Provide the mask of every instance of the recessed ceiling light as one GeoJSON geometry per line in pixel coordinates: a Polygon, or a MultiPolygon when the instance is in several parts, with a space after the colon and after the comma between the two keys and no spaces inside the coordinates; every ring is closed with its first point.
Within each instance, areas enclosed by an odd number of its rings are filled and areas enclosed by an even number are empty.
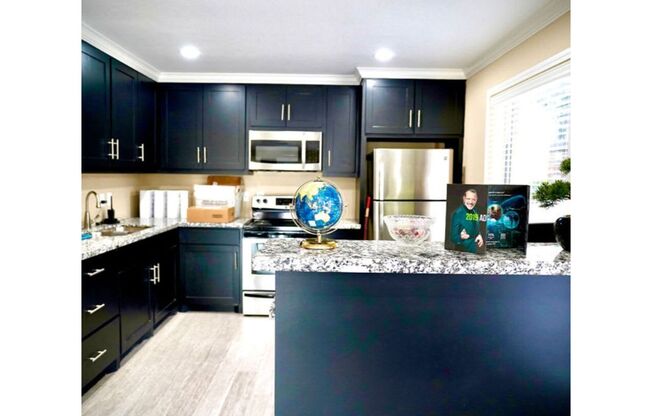
{"type": "Polygon", "coordinates": [[[197,47],[190,45],[188,45],[181,48],[180,52],[183,57],[187,59],[196,59],[201,53],[197,47]]]}
{"type": "Polygon", "coordinates": [[[374,56],[376,57],[374,58],[381,62],[386,62],[390,60],[395,56],[394,52],[386,48],[381,48],[376,51],[374,56]]]}

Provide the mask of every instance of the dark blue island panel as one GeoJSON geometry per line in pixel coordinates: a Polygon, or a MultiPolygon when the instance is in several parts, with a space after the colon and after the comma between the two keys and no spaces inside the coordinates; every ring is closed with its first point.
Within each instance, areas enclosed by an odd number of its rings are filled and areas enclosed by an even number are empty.
{"type": "Polygon", "coordinates": [[[306,415],[496,415],[570,415],[570,278],[566,276],[509,276],[277,272],[276,307],[275,416],[306,415]]]}

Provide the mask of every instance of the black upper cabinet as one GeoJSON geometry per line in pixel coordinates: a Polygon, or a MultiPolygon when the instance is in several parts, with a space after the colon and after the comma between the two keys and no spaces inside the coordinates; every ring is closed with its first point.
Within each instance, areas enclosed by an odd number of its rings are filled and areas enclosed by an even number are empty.
{"type": "Polygon", "coordinates": [[[417,112],[415,134],[448,134],[463,135],[464,117],[465,81],[461,80],[421,80],[416,82],[416,86],[415,107],[417,112]]]}
{"type": "Polygon", "coordinates": [[[133,172],[153,170],[156,166],[156,83],[148,78],[86,43],[82,42],[82,172],[133,172]]]}
{"type": "Polygon", "coordinates": [[[102,52],[86,43],[82,42],[82,166],[82,170],[105,169],[110,165],[110,149],[109,140],[111,124],[110,99],[110,57],[102,52]]]}
{"type": "Polygon", "coordinates": [[[393,134],[412,134],[413,130],[411,118],[413,116],[414,94],[414,81],[408,80],[365,80],[365,109],[366,133],[393,134]]]}
{"type": "Polygon", "coordinates": [[[213,171],[244,171],[246,167],[245,95],[245,87],[241,85],[206,85],[204,89],[203,134],[203,146],[206,152],[205,164],[203,168],[213,171]]]}
{"type": "Polygon", "coordinates": [[[137,153],[136,158],[138,166],[142,166],[146,171],[154,170],[157,166],[156,124],[157,120],[156,111],[157,105],[156,101],[157,93],[157,86],[156,82],[141,74],[138,74],[138,103],[136,111],[136,147],[137,153]]]}
{"type": "Polygon", "coordinates": [[[136,126],[136,116],[138,89],[138,75],[136,71],[117,61],[111,60],[111,128],[110,149],[110,158],[120,166],[128,166],[135,165],[137,161],[136,126]]]}
{"type": "Polygon", "coordinates": [[[369,135],[430,136],[451,135],[458,136],[463,134],[465,81],[461,80],[375,80],[370,79],[364,81],[365,132],[369,135]]]}
{"type": "Polygon", "coordinates": [[[161,95],[161,118],[162,160],[163,168],[167,170],[193,170],[200,169],[203,164],[202,121],[203,98],[201,85],[170,84],[165,86],[161,95]]]}
{"type": "Polygon", "coordinates": [[[246,168],[245,97],[245,87],[240,85],[223,85],[172,84],[162,87],[161,100],[161,137],[163,169],[167,171],[182,171],[243,172],[246,168]]]}
{"type": "Polygon", "coordinates": [[[253,85],[247,87],[247,122],[249,127],[258,128],[318,129],[323,128],[325,113],[324,97],[324,87],[318,86],[253,85]]]}
{"type": "Polygon", "coordinates": [[[357,130],[357,87],[343,87],[329,86],[327,90],[327,111],[325,137],[323,152],[323,176],[357,176],[358,149],[357,130]]]}

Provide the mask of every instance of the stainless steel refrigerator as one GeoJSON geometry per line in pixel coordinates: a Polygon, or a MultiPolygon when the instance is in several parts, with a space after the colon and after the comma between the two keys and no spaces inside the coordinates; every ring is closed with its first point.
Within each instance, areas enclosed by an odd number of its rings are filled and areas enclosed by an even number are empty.
{"type": "Polygon", "coordinates": [[[453,157],[453,151],[449,149],[375,149],[369,168],[368,179],[372,182],[368,188],[372,190],[372,234],[370,238],[377,240],[391,240],[388,230],[382,219],[386,215],[407,214],[426,215],[435,218],[428,241],[444,241],[445,231],[446,200],[447,184],[452,183],[453,157]]]}

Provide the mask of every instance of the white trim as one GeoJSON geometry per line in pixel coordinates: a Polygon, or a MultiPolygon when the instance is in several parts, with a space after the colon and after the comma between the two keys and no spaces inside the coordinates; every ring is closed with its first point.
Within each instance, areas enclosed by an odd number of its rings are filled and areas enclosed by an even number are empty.
{"type": "Polygon", "coordinates": [[[484,157],[483,162],[484,167],[483,172],[483,182],[486,183],[487,173],[488,169],[486,161],[486,151],[489,138],[490,105],[491,101],[491,97],[496,95],[514,86],[546,71],[554,67],[571,59],[571,49],[568,48],[544,60],[521,72],[509,79],[488,89],[486,93],[485,104],[485,124],[484,129],[483,152],[484,157]]]}
{"type": "Polygon", "coordinates": [[[360,85],[360,79],[354,75],[309,74],[239,73],[191,73],[169,72],[161,72],[158,77],[158,82],[165,83],[175,82],[192,83],[228,83],[251,84],[296,84],[319,85],[360,85]]]}
{"type": "Polygon", "coordinates": [[[570,10],[570,0],[554,0],[546,6],[532,17],[510,33],[507,37],[492,48],[479,59],[465,69],[466,76],[469,78],[474,75],[541,30],[570,10]]]}
{"type": "Polygon", "coordinates": [[[82,40],[83,40],[139,72],[158,82],[160,72],[158,69],[138,57],[131,52],[125,49],[107,37],[86,24],[82,22],[82,40]]]}
{"type": "Polygon", "coordinates": [[[379,78],[392,79],[467,79],[464,70],[457,68],[401,68],[379,67],[357,67],[356,71],[361,79],[379,78]]]}
{"type": "Polygon", "coordinates": [[[509,79],[488,89],[487,92],[487,105],[489,102],[490,97],[508,89],[526,80],[566,61],[570,60],[571,56],[571,49],[568,48],[548,58],[521,72],[509,79]]]}

